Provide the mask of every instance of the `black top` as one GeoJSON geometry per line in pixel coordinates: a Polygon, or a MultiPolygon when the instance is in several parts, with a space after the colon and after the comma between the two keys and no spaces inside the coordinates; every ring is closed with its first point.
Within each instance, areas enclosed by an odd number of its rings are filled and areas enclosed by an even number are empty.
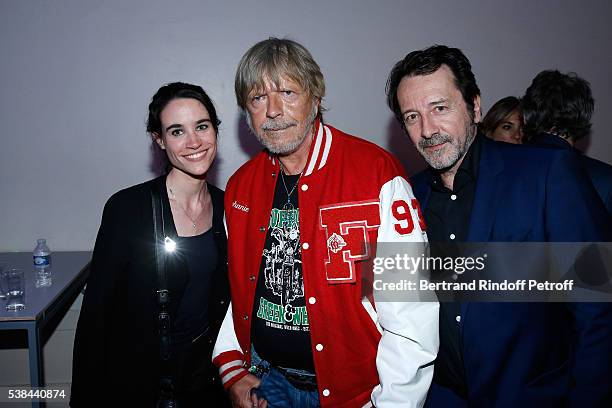
{"type": "MultiPolygon", "coordinates": [[[[444,257],[458,255],[447,252],[453,247],[444,244],[445,253],[436,253],[436,242],[464,242],[467,238],[471,212],[476,188],[481,147],[480,135],[477,135],[468,150],[455,176],[452,190],[444,186],[438,172],[431,168],[431,195],[424,215],[427,225],[428,238],[432,242],[431,255],[444,257]]],[[[434,379],[437,383],[450,387],[460,395],[467,396],[467,386],[464,369],[460,321],[456,318],[461,315],[461,303],[441,297],[440,310],[440,348],[435,362],[434,379]]],[[[443,279],[448,279],[448,276],[436,276],[436,271],[432,271],[432,280],[443,279]]]]}
{"type": "MultiPolygon", "coordinates": [[[[90,272],[75,335],[71,403],[73,407],[109,406],[116,401],[116,393],[99,391],[102,383],[106,389],[128,390],[141,406],[154,406],[159,390],[160,362],[156,267],[153,223],[151,204],[151,186],[157,185],[162,196],[166,234],[173,240],[178,241],[165,186],[165,175],[154,180],[125,189],[113,195],[106,203],[90,266],[90,272]]],[[[212,336],[209,345],[211,351],[229,302],[229,286],[227,276],[226,251],[227,247],[223,217],[223,191],[209,184],[213,207],[213,222],[212,233],[217,249],[218,262],[212,285],[215,289],[208,298],[201,300],[207,303],[212,336]]],[[[185,258],[178,250],[175,256],[169,256],[167,266],[170,301],[169,310],[172,322],[176,321],[178,307],[188,282],[188,270],[185,258]]],[[[218,371],[210,364],[210,377],[218,371]]]]}
{"type": "Polygon", "coordinates": [[[431,193],[427,207],[424,213],[427,224],[427,233],[430,241],[466,241],[472,205],[475,193],[481,147],[480,136],[476,136],[464,158],[455,176],[452,190],[445,187],[438,172],[431,168],[431,193]]]}
{"type": "Polygon", "coordinates": [[[178,237],[177,246],[185,257],[189,276],[187,284],[180,302],[170,334],[174,348],[180,350],[191,344],[193,340],[209,329],[209,316],[208,305],[201,299],[208,299],[211,293],[213,276],[218,264],[217,248],[210,228],[209,230],[200,235],[188,237],[178,237]]]}
{"type": "Polygon", "coordinates": [[[302,273],[300,238],[299,233],[299,214],[297,186],[299,175],[278,177],[275,193],[255,295],[252,325],[252,342],[255,349],[262,359],[269,361],[273,366],[314,371],[302,273]]]}

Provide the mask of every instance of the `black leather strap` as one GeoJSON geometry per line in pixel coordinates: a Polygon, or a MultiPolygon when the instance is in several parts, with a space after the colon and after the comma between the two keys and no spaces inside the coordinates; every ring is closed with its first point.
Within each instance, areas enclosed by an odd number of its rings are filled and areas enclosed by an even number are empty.
{"type": "Polygon", "coordinates": [[[173,366],[171,358],[172,356],[170,340],[170,315],[168,309],[170,298],[167,281],[165,241],[166,237],[164,222],[164,204],[162,195],[158,184],[154,184],[151,189],[151,194],[154,232],[155,240],[155,254],[157,277],[157,286],[158,318],[160,341],[160,356],[161,362],[160,381],[160,385],[162,397],[171,397],[173,393],[173,366]]]}

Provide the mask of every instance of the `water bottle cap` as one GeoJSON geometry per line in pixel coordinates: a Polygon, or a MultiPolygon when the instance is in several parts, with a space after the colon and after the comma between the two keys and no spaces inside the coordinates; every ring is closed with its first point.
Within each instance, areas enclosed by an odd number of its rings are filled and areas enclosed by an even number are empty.
{"type": "Polygon", "coordinates": [[[46,239],[37,239],[37,243],[40,244],[44,244],[46,243],[46,239]]]}

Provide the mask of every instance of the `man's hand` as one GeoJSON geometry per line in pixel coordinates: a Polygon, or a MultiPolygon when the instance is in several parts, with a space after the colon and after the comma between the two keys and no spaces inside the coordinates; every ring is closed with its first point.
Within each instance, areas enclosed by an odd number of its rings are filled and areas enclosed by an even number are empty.
{"type": "Polygon", "coordinates": [[[234,408],[267,408],[267,400],[258,398],[256,394],[250,391],[258,387],[261,381],[255,376],[251,374],[248,374],[232,385],[229,391],[231,401],[234,408]]]}

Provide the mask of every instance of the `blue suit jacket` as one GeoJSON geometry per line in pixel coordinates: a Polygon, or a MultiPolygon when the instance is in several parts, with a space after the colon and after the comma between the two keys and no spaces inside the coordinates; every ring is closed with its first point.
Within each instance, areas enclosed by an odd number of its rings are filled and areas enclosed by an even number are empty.
{"type": "Polygon", "coordinates": [[[573,147],[559,136],[547,133],[543,133],[536,136],[530,141],[530,145],[535,146],[562,149],[574,152],[579,156],[581,162],[589,176],[598,194],[602,200],[608,212],[612,215],[612,166],[608,164],[584,155],[579,151],[573,147]]]}
{"type": "MultiPolygon", "coordinates": [[[[525,407],[553,407],[578,404],[582,407],[605,406],[612,393],[612,306],[607,303],[472,303],[462,303],[461,329],[465,370],[468,389],[468,402],[449,390],[433,383],[427,403],[431,407],[500,407],[521,405],[525,407]]],[[[551,242],[608,241],[612,230],[610,219],[575,154],[561,150],[519,146],[495,142],[483,138],[478,176],[468,233],[468,242],[551,242]]],[[[429,183],[430,173],[426,170],[413,178],[413,190],[422,207],[426,209],[431,190],[429,183]]]]}

